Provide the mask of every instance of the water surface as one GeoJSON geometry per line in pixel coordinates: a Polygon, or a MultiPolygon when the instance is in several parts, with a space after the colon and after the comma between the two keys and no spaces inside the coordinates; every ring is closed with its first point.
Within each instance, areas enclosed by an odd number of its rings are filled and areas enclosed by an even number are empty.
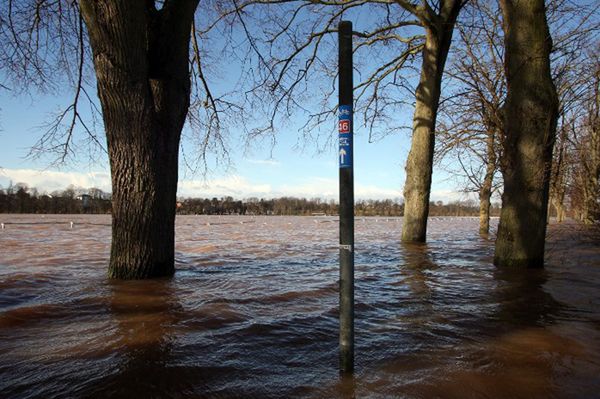
{"type": "Polygon", "coordinates": [[[177,218],[175,277],[149,281],[113,281],[106,278],[110,236],[109,216],[38,216],[0,215],[7,228],[0,231],[0,397],[13,398],[103,397],[328,398],[342,397],[375,398],[404,397],[429,398],[499,397],[503,398],[600,397],[600,250],[575,226],[550,229],[546,269],[523,272],[499,269],[492,266],[493,241],[479,237],[475,218],[431,218],[427,245],[400,245],[401,218],[363,218],[356,221],[356,377],[340,379],[337,369],[338,238],[335,219],[320,217],[246,217],[186,216],[177,218]]]}

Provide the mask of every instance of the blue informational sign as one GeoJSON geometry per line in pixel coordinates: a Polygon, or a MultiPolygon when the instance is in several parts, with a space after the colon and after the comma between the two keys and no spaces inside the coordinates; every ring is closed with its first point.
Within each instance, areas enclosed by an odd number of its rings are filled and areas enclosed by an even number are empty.
{"type": "Polygon", "coordinates": [[[339,119],[338,123],[339,137],[339,168],[351,168],[353,165],[353,130],[352,105],[339,105],[339,119]]]}

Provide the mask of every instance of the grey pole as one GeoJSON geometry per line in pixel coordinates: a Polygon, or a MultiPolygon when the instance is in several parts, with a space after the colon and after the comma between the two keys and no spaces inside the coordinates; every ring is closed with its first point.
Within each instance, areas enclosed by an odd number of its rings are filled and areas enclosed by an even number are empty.
{"type": "Polygon", "coordinates": [[[341,21],[338,28],[339,42],[339,165],[339,193],[340,246],[339,250],[340,268],[340,372],[345,373],[352,373],[354,366],[354,194],[353,171],[353,76],[352,53],[352,23],[348,21],[341,21]]]}

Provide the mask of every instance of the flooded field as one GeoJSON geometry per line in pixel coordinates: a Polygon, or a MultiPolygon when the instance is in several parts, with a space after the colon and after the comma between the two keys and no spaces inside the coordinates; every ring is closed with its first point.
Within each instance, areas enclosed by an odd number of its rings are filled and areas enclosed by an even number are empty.
{"type": "Polygon", "coordinates": [[[550,228],[546,269],[522,272],[498,269],[492,265],[493,241],[478,237],[476,218],[431,218],[427,246],[400,245],[401,218],[365,218],[356,221],[356,371],[354,379],[340,379],[338,372],[337,276],[337,224],[332,217],[235,217],[193,216],[177,218],[176,275],[171,279],[125,282],[106,279],[110,237],[109,216],[34,216],[0,215],[0,222],[10,223],[0,233],[0,398],[85,398],[90,397],[197,398],[393,398],[483,398],[600,398],[600,249],[587,234],[575,225],[550,228]]]}

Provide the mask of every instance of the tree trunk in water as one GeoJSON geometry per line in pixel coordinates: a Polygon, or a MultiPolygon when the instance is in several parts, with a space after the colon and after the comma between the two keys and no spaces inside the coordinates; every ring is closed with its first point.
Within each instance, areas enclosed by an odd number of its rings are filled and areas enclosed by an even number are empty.
{"type": "Polygon", "coordinates": [[[491,201],[490,200],[491,195],[491,191],[484,188],[482,188],[479,194],[480,201],[479,220],[479,234],[486,237],[489,233],[490,213],[489,213],[491,201]]]}
{"type": "Polygon", "coordinates": [[[505,108],[504,136],[503,140],[504,154],[501,167],[504,179],[503,203],[495,251],[494,264],[502,266],[543,267],[550,174],[558,111],[558,101],[555,87],[551,77],[549,56],[552,45],[546,19],[544,0],[500,0],[504,18],[506,65],[508,90],[505,108]]]}
{"type": "Polygon", "coordinates": [[[482,235],[489,235],[490,208],[494,174],[496,170],[495,135],[493,131],[488,130],[488,134],[486,146],[487,159],[486,172],[479,194],[480,204],[480,216],[479,233],[482,235]]]}
{"type": "Polygon", "coordinates": [[[440,16],[436,17],[436,22],[426,27],[426,41],[422,55],[423,59],[419,84],[416,91],[416,102],[413,120],[413,131],[410,151],[407,159],[406,170],[406,180],[404,188],[404,198],[405,202],[402,235],[402,241],[409,242],[425,242],[429,209],[435,139],[434,135],[441,88],[441,82],[445,64],[450,46],[455,22],[460,8],[460,1],[445,1],[440,16]]]}
{"type": "Polygon", "coordinates": [[[112,205],[112,238],[109,274],[112,278],[135,279],[171,275],[174,271],[174,229],[178,172],[178,153],[181,133],[189,105],[190,87],[188,57],[191,23],[198,1],[167,2],[159,12],[154,7],[154,2],[80,0],[81,11],[89,32],[106,135],[111,168],[113,196],[112,205]]]}

